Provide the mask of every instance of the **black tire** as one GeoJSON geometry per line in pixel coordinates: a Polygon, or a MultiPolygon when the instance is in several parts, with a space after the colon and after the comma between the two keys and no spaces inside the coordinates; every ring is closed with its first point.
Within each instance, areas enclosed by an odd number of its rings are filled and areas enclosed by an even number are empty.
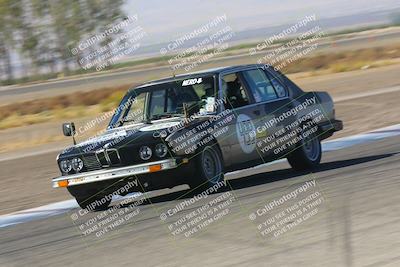
{"type": "Polygon", "coordinates": [[[190,188],[195,190],[202,191],[207,189],[223,181],[224,181],[224,165],[222,155],[218,146],[216,144],[204,147],[199,152],[195,159],[196,171],[196,175],[188,183],[190,188]]]}
{"type": "Polygon", "coordinates": [[[287,159],[292,168],[299,171],[310,170],[318,166],[321,160],[322,152],[321,143],[319,139],[316,135],[312,133],[302,139],[299,144],[299,147],[296,148],[295,151],[291,152],[287,159]]]}
{"type": "Polygon", "coordinates": [[[111,202],[111,199],[106,198],[102,195],[94,195],[96,196],[80,197],[75,197],[76,200],[78,204],[82,209],[86,209],[89,211],[101,211],[106,210],[109,206],[111,202]]]}

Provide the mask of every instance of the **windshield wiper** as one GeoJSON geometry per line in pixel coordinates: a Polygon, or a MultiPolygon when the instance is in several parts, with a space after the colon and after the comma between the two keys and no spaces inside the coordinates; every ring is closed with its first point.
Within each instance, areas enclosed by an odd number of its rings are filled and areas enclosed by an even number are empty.
{"type": "Polygon", "coordinates": [[[151,119],[154,120],[156,120],[164,118],[178,117],[182,117],[184,116],[183,114],[171,113],[162,113],[164,114],[159,114],[153,115],[151,119]]]}
{"type": "MultiPolygon", "coordinates": [[[[140,121],[133,119],[128,119],[126,120],[120,120],[118,123],[118,127],[121,126],[122,126],[126,123],[130,123],[134,122],[139,123],[143,122],[147,123],[147,121],[140,121]]],[[[149,122],[150,124],[152,123],[150,122],[149,122]]]]}

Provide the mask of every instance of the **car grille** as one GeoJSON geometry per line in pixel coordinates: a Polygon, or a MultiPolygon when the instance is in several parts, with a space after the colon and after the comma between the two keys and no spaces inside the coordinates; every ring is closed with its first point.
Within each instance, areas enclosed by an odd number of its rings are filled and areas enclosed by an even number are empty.
{"type": "Polygon", "coordinates": [[[108,155],[111,165],[117,165],[121,163],[120,160],[119,154],[118,154],[117,150],[107,150],[108,155]]]}
{"type": "Polygon", "coordinates": [[[112,166],[120,165],[121,163],[121,161],[119,153],[116,149],[109,149],[105,150],[98,150],[96,153],[97,159],[101,166],[105,167],[112,166]]]}
{"type": "Polygon", "coordinates": [[[105,152],[103,149],[102,151],[100,151],[96,152],[97,156],[97,158],[99,162],[102,166],[108,166],[109,164],[106,157],[105,152]]]}
{"type": "Polygon", "coordinates": [[[82,157],[84,164],[84,165],[88,171],[98,170],[102,168],[102,166],[95,155],[86,155],[82,157]]]}

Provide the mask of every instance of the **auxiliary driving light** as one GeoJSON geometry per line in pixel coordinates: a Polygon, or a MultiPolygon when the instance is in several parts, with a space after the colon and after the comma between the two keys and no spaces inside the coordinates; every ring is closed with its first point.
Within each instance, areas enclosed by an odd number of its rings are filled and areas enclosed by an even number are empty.
{"type": "Polygon", "coordinates": [[[73,170],[77,172],[81,171],[84,165],[82,160],[79,158],[74,158],[74,160],[73,158],[71,162],[72,168],[73,170]]]}
{"type": "Polygon", "coordinates": [[[160,143],[156,145],[155,150],[155,154],[158,156],[156,157],[162,158],[166,156],[168,152],[168,149],[166,145],[162,143],[160,143]]]}
{"type": "Polygon", "coordinates": [[[139,151],[140,157],[142,160],[146,160],[150,159],[152,155],[152,151],[150,147],[146,146],[142,146],[139,151]]]}
{"type": "Polygon", "coordinates": [[[70,160],[62,160],[59,165],[62,172],[65,173],[69,173],[72,169],[72,165],[70,160]]]}

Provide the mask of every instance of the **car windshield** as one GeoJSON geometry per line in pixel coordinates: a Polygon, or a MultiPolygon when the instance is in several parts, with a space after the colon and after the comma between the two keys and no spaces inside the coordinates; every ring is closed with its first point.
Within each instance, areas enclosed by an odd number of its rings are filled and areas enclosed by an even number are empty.
{"type": "Polygon", "coordinates": [[[128,124],[142,122],[148,122],[155,120],[177,116],[181,117],[185,116],[185,111],[189,115],[195,114],[204,115],[215,113],[216,109],[216,93],[213,75],[204,77],[192,78],[154,85],[145,88],[141,88],[131,91],[124,97],[116,111],[110,123],[109,128],[117,127],[128,124]]]}

